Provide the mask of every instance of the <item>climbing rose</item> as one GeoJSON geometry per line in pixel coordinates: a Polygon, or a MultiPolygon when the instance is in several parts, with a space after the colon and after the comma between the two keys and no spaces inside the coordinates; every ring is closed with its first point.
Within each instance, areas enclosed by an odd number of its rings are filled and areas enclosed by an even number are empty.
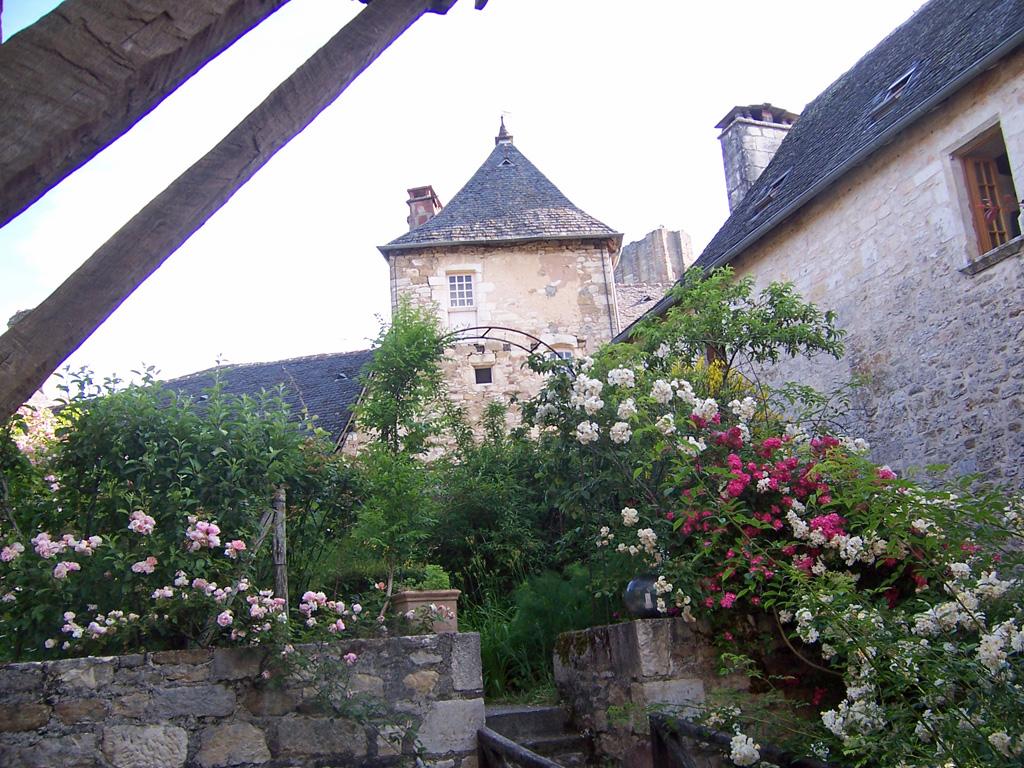
{"type": "Polygon", "coordinates": [[[131,513],[128,528],[133,532],[143,535],[147,535],[151,534],[155,527],[156,520],[141,510],[136,510],[131,513]]]}
{"type": "Polygon", "coordinates": [[[157,557],[149,556],[144,560],[134,563],[131,567],[131,572],[142,574],[151,574],[153,573],[158,562],[157,557]]]}
{"type": "Polygon", "coordinates": [[[60,580],[64,579],[69,572],[82,570],[80,564],[76,562],[65,561],[61,561],[53,568],[53,578],[60,580]]]}
{"type": "Polygon", "coordinates": [[[225,610],[217,616],[216,622],[222,627],[227,627],[233,623],[233,616],[231,610],[225,610]]]}

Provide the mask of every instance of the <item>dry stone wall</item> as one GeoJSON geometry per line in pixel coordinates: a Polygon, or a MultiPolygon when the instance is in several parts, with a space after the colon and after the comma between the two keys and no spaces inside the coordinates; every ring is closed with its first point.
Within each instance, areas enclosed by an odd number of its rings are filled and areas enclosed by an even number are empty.
{"type": "Polygon", "coordinates": [[[305,646],[298,649],[313,656],[324,652],[337,659],[349,651],[358,654],[347,689],[386,702],[398,719],[408,717],[415,727],[403,737],[391,726],[373,727],[330,715],[316,702],[314,689],[296,675],[280,682],[261,677],[269,656],[263,649],[206,649],[15,664],[0,667],[0,767],[15,768],[225,768],[232,766],[272,768],[336,765],[376,767],[394,765],[413,754],[417,738],[429,764],[444,768],[476,768],[476,730],[484,725],[479,634],[467,633],[350,641],[322,647],[305,646]]]}

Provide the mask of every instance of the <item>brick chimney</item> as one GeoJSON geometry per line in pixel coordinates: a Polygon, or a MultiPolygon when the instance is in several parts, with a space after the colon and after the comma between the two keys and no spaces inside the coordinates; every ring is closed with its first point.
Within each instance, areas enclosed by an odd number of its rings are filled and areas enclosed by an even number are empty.
{"type": "Polygon", "coordinates": [[[410,211],[407,221],[411,230],[423,224],[440,212],[443,206],[432,186],[428,185],[422,187],[412,188],[407,190],[409,197],[407,201],[410,211]]]}
{"type": "Polygon", "coordinates": [[[719,137],[722,148],[730,212],[734,210],[774,156],[779,146],[799,116],[784,109],[765,103],[765,104],[734,107],[715,127],[721,130],[719,137]]]}

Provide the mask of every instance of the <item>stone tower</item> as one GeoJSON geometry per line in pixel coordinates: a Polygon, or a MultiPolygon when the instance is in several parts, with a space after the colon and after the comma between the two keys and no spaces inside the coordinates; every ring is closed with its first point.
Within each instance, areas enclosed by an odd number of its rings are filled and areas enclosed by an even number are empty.
{"type": "MultiPolygon", "coordinates": [[[[410,231],[379,248],[389,266],[393,305],[402,294],[420,305],[436,308],[441,326],[453,330],[475,327],[512,329],[534,336],[552,347],[561,356],[583,355],[612,338],[619,330],[613,275],[623,236],[575,206],[519,150],[502,122],[493,151],[462,189],[442,209],[431,186],[410,189],[410,231]],[[418,224],[424,212],[431,214],[418,224]]],[[[465,405],[471,419],[478,419],[489,400],[531,395],[540,389],[541,378],[523,367],[527,353],[515,343],[530,343],[527,337],[495,329],[488,339],[474,339],[452,345],[446,353],[445,372],[453,399],[465,405]]]]}
{"type": "Polygon", "coordinates": [[[735,209],[753,184],[765,169],[799,115],[765,102],[765,104],[734,107],[715,127],[721,130],[719,137],[722,148],[730,213],[735,209]]]}

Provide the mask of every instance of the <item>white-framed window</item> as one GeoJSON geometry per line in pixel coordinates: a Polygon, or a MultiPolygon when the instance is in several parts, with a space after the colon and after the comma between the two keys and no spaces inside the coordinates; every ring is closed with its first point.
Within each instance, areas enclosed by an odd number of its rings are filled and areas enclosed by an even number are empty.
{"type": "Polygon", "coordinates": [[[449,302],[451,308],[475,307],[473,275],[468,273],[448,274],[449,302]]]}

